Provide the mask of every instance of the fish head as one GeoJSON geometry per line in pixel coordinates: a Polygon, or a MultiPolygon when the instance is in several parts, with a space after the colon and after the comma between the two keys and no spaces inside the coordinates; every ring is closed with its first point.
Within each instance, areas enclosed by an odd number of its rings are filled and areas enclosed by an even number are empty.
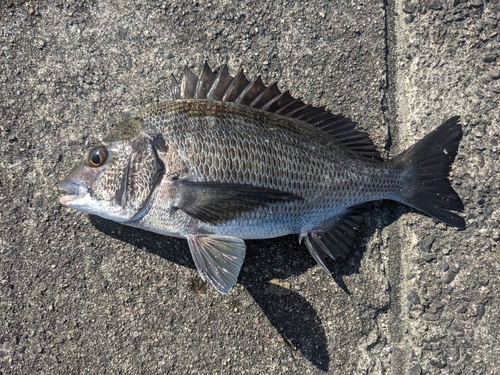
{"type": "Polygon", "coordinates": [[[116,140],[109,143],[102,143],[86,152],[80,161],[59,185],[60,190],[65,190],[68,194],[60,198],[60,203],[67,207],[115,221],[124,223],[136,218],[147,209],[151,195],[165,172],[165,167],[159,155],[159,146],[165,146],[161,139],[145,135],[134,139],[116,140]]]}

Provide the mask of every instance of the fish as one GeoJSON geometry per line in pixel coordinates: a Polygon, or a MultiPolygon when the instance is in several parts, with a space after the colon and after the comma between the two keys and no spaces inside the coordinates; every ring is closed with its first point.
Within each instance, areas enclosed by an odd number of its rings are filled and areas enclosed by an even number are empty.
{"type": "Polygon", "coordinates": [[[245,257],[245,239],[264,239],[296,234],[319,265],[330,273],[325,260],[345,258],[361,223],[369,213],[368,202],[387,200],[399,202],[452,227],[465,229],[465,220],[456,213],[464,211],[462,200],[452,187],[449,175],[463,134],[459,116],[451,117],[408,149],[385,162],[369,136],[350,119],[321,107],[315,107],[295,98],[288,91],[280,92],[276,82],[266,87],[259,75],[248,81],[241,69],[234,77],[225,65],[216,73],[205,63],[197,76],[187,66],[179,83],[173,76],[168,101],[139,110],[129,118],[116,125],[104,139],[85,153],[58,187],[67,193],[59,199],[61,204],[72,209],[159,234],[186,239],[197,270],[219,293],[228,294],[236,283],[245,257]]]}

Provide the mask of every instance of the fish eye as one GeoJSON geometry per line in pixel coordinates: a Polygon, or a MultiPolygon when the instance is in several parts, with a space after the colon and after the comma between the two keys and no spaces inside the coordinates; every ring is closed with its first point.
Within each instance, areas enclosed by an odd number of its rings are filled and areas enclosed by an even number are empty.
{"type": "Polygon", "coordinates": [[[106,161],[108,154],[106,149],[102,147],[98,147],[89,152],[88,157],[88,164],[92,167],[98,167],[100,166],[106,161]]]}

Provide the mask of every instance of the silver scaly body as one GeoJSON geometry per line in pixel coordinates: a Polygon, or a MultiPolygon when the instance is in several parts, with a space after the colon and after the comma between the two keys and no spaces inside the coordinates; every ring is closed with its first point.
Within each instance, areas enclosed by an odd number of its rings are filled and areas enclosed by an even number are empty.
{"type": "Polygon", "coordinates": [[[138,114],[148,134],[162,133],[169,151],[159,157],[169,169],[151,197],[151,206],[147,214],[132,225],[166,235],[183,237],[185,233],[211,233],[248,239],[271,238],[296,233],[305,234],[329,221],[337,220],[350,207],[375,200],[396,198],[402,186],[401,169],[394,165],[360,157],[331,142],[325,142],[324,132],[298,121],[248,107],[239,106],[232,103],[203,100],[176,100],[154,107],[138,114]],[[303,198],[256,207],[220,224],[213,224],[196,219],[182,211],[174,209],[175,203],[171,198],[178,196],[171,182],[173,178],[198,182],[207,181],[225,184],[242,184],[288,192],[303,198]]]}

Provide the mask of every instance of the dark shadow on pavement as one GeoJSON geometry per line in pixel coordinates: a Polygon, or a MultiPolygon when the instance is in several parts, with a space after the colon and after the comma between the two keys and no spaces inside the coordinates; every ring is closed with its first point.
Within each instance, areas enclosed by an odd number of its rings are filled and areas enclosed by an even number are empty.
{"type": "MultiPolygon", "coordinates": [[[[299,350],[313,365],[326,372],[329,366],[328,343],[324,328],[315,310],[309,302],[289,288],[280,286],[279,283],[271,283],[270,280],[282,280],[305,272],[316,264],[304,246],[299,244],[296,236],[288,236],[270,240],[248,241],[246,258],[238,280],[247,289],[272,324],[292,350],[299,350]]],[[[191,268],[196,268],[185,240],[160,235],[129,227],[95,216],[90,216],[90,221],[98,230],[119,240],[129,243],[172,262],[191,268]]],[[[376,227],[370,220],[367,224],[362,224],[360,231],[350,253],[347,261],[328,262],[327,264],[335,281],[344,292],[350,294],[342,278],[358,272],[366,241],[374,232],[376,227]]],[[[394,210],[384,210],[376,209],[373,214],[383,216],[381,221],[385,227],[400,216],[394,214],[394,210]]]]}

